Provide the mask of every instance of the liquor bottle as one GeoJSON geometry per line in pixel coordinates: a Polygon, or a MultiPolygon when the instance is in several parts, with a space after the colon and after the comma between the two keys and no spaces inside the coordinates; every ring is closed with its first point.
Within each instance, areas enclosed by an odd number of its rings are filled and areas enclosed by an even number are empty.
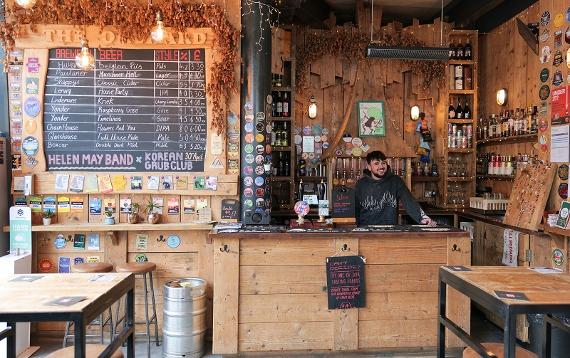
{"type": "Polygon", "coordinates": [[[275,122],[271,122],[271,143],[270,141],[271,146],[276,146],[276,127],[275,122]]]}
{"type": "Polygon", "coordinates": [[[283,176],[287,177],[290,176],[290,162],[289,155],[287,154],[285,154],[284,167],[284,171],[283,176]]]}
{"type": "Polygon", "coordinates": [[[281,132],[281,146],[289,146],[289,139],[288,141],[289,134],[288,136],[287,122],[283,122],[283,126],[281,132]]]}
{"type": "Polygon", "coordinates": [[[276,117],[281,117],[283,112],[283,102],[281,96],[281,92],[277,92],[276,109],[276,117]]]}
{"type": "Polygon", "coordinates": [[[462,90],[464,89],[463,82],[463,65],[457,65],[454,67],[455,71],[455,89],[458,90],[462,90]]]}
{"type": "Polygon", "coordinates": [[[463,119],[464,117],[464,112],[459,99],[458,98],[458,103],[456,108],[455,111],[456,116],[454,117],[457,119],[463,119]]]}
{"type": "Polygon", "coordinates": [[[463,70],[464,74],[463,73],[464,83],[464,88],[465,90],[469,90],[473,89],[472,84],[472,67],[470,66],[464,66],[463,70]]]}
{"type": "Polygon", "coordinates": [[[463,60],[464,58],[464,48],[461,42],[459,42],[456,48],[456,59],[459,60],[463,60]]]}
{"type": "Polygon", "coordinates": [[[466,43],[464,49],[464,60],[472,60],[472,47],[470,43],[470,39],[469,36],[466,40],[466,43]]]}
{"type": "Polygon", "coordinates": [[[285,117],[289,117],[290,115],[289,111],[290,105],[290,103],[288,97],[287,92],[284,92],[283,96],[282,105],[282,116],[285,117]]]}
{"type": "Polygon", "coordinates": [[[272,117],[277,117],[277,93],[278,92],[274,91],[272,93],[272,117]]]}
{"type": "Polygon", "coordinates": [[[456,118],[456,114],[454,106],[451,104],[450,103],[448,110],[448,118],[450,119],[452,119],[456,118]]]}
{"type": "Polygon", "coordinates": [[[463,111],[463,118],[466,119],[471,119],[471,111],[469,106],[467,100],[465,100],[465,105],[463,111]]]}
{"type": "Polygon", "coordinates": [[[449,59],[451,60],[455,60],[457,55],[455,43],[455,41],[454,41],[450,44],[449,49],[449,59]]]}

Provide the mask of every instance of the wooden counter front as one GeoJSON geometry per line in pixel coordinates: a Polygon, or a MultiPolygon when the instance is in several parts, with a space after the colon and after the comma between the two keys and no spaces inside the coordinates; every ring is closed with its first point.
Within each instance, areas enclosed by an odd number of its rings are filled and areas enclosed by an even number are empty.
{"type": "MultiPolygon", "coordinates": [[[[213,354],[235,354],[239,352],[296,351],[416,350],[435,349],[437,328],[438,268],[442,265],[470,265],[470,239],[466,232],[453,231],[428,233],[408,232],[388,232],[276,233],[252,233],[248,232],[213,234],[214,262],[213,354]],[[366,308],[329,311],[327,301],[325,259],[335,255],[361,255],[366,259],[365,268],[366,308]]],[[[450,289],[448,315],[469,332],[469,300],[450,289]]],[[[462,344],[450,333],[449,347],[457,347],[462,344]]]]}

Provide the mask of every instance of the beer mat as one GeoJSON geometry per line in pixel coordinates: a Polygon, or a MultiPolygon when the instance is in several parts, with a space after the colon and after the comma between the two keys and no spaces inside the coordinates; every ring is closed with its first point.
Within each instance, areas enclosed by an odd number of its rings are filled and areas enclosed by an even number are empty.
{"type": "Polygon", "coordinates": [[[87,299],[87,297],[83,296],[64,296],[51,301],[50,301],[46,303],[47,305],[58,306],[69,306],[87,299]]]}
{"type": "Polygon", "coordinates": [[[40,279],[44,277],[43,275],[21,275],[23,276],[19,276],[9,281],[10,282],[32,282],[40,279]]]}
{"type": "Polygon", "coordinates": [[[527,297],[523,292],[507,291],[498,291],[496,290],[494,291],[497,297],[506,299],[519,300],[529,301],[527,297]]]}
{"type": "Polygon", "coordinates": [[[466,271],[473,271],[469,268],[464,266],[459,265],[461,266],[444,266],[447,268],[453,271],[457,271],[457,272],[461,271],[465,272],[466,271]]]}
{"type": "Polygon", "coordinates": [[[527,269],[534,271],[538,273],[545,274],[554,274],[563,273],[564,271],[560,269],[555,268],[539,267],[535,267],[527,269]]]}

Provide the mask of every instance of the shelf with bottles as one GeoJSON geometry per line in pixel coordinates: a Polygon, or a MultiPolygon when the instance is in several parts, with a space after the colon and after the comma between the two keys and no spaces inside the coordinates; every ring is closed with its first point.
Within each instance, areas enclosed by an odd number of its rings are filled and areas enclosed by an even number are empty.
{"type": "Polygon", "coordinates": [[[471,126],[474,122],[475,121],[471,118],[472,119],[448,119],[448,123],[457,124],[464,124],[468,125],[471,124],[471,126]]]}
{"type": "Polygon", "coordinates": [[[276,153],[279,155],[272,155],[272,173],[273,177],[282,177],[291,178],[292,171],[291,162],[291,157],[292,157],[290,152],[281,151],[276,153]]]}
{"type": "Polygon", "coordinates": [[[532,134],[516,135],[512,136],[484,139],[476,142],[477,145],[488,145],[507,144],[525,142],[532,142],[537,141],[538,137],[537,133],[532,134]]]}
{"type": "Polygon", "coordinates": [[[510,175],[511,176],[501,175],[477,175],[477,179],[488,180],[508,181],[514,181],[515,177],[516,176],[510,175]]]}
{"type": "Polygon", "coordinates": [[[285,121],[281,122],[282,121],[272,121],[271,124],[272,127],[270,143],[274,151],[284,151],[283,147],[284,148],[288,148],[292,149],[291,144],[291,135],[290,131],[291,125],[289,122],[285,121]]]}
{"type": "Polygon", "coordinates": [[[291,103],[292,91],[272,90],[271,95],[271,118],[275,120],[280,119],[290,119],[292,116],[292,111],[291,103]]]}
{"type": "Polygon", "coordinates": [[[312,176],[309,175],[305,176],[299,176],[295,179],[301,180],[308,181],[314,181],[327,180],[327,177],[325,176],[312,176]]]}
{"type": "Polygon", "coordinates": [[[526,154],[519,153],[516,155],[500,155],[493,153],[479,153],[476,162],[476,173],[477,177],[497,178],[499,177],[507,179],[508,178],[514,178],[518,169],[538,161],[538,155],[526,154]]]}
{"type": "Polygon", "coordinates": [[[486,118],[483,116],[479,117],[477,134],[478,140],[477,144],[504,144],[518,142],[529,142],[537,139],[538,131],[538,111],[537,106],[529,106],[526,110],[518,108],[515,110],[503,110],[498,115],[493,113],[486,118]]]}
{"type": "Polygon", "coordinates": [[[467,207],[469,204],[469,199],[471,195],[472,190],[471,189],[472,184],[471,181],[465,182],[456,181],[454,182],[447,183],[447,189],[446,193],[445,202],[446,206],[450,206],[459,208],[462,207],[467,207]]]}
{"type": "Polygon", "coordinates": [[[435,182],[439,181],[440,177],[438,176],[424,176],[412,175],[412,183],[419,182],[435,182]]]}
{"type": "Polygon", "coordinates": [[[448,181],[453,182],[469,182],[474,180],[476,178],[474,177],[465,177],[461,176],[459,177],[449,176],[447,179],[448,181]]]}
{"type": "Polygon", "coordinates": [[[455,155],[453,156],[449,156],[447,160],[447,171],[446,173],[448,178],[466,178],[471,177],[472,170],[468,161],[467,163],[464,157],[460,155],[455,155]]]}

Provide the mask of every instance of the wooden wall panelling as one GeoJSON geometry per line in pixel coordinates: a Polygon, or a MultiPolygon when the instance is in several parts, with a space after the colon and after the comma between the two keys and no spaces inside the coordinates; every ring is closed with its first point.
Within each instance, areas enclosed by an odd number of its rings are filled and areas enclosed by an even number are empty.
{"type": "MultiPolygon", "coordinates": [[[[238,337],[243,335],[238,333],[239,270],[240,262],[240,240],[236,238],[234,239],[214,239],[213,252],[214,250],[214,263],[213,282],[216,282],[213,299],[214,308],[213,315],[213,343],[212,352],[215,354],[237,354],[238,350],[238,337]]],[[[260,332],[255,332],[254,336],[257,337],[260,332]]],[[[252,332],[244,332],[243,337],[248,333],[252,332]]]]}
{"type": "MultiPolygon", "coordinates": [[[[470,333],[470,299],[466,296],[462,294],[450,287],[447,292],[447,300],[448,304],[446,313],[450,316],[451,320],[460,326],[466,332],[470,333]]],[[[447,237],[447,265],[471,265],[471,240],[467,237],[459,238],[447,237]]],[[[465,344],[455,335],[448,330],[446,337],[448,346],[464,346],[465,344]]]]}
{"type": "MultiPolygon", "coordinates": [[[[347,350],[358,350],[358,342],[359,330],[358,332],[360,309],[338,309],[333,311],[334,332],[333,337],[333,349],[338,351],[347,350]]],[[[343,253],[340,255],[347,256],[358,255],[359,251],[359,239],[335,239],[335,253],[343,253]]],[[[365,301],[369,305],[374,305],[367,297],[365,301]]],[[[321,297],[326,297],[327,295],[321,293],[321,297]]],[[[362,312],[365,317],[367,312],[362,312]]],[[[318,307],[323,307],[326,305],[319,305],[318,307]]]]}

